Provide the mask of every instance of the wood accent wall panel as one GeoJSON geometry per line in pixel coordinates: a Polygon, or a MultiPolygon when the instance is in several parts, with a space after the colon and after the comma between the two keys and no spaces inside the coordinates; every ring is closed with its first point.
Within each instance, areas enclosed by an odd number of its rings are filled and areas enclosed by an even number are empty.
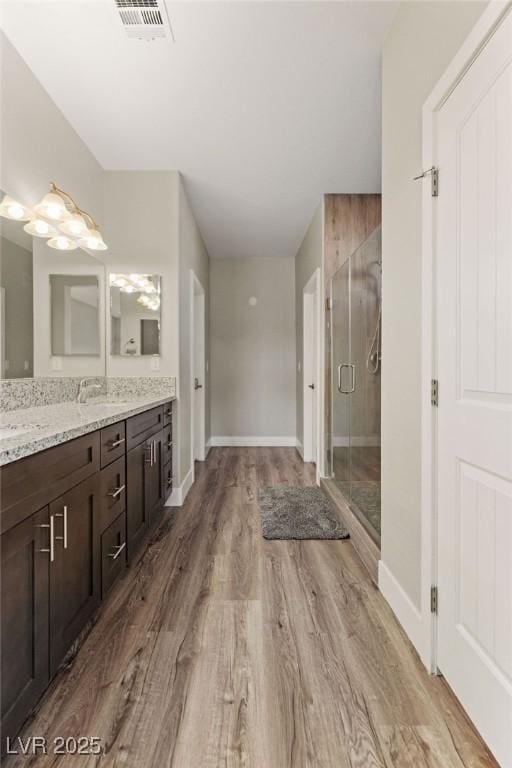
{"type": "Polygon", "coordinates": [[[368,237],[381,223],[381,194],[326,194],[325,199],[325,278],[326,284],[346,260],[368,237]]]}

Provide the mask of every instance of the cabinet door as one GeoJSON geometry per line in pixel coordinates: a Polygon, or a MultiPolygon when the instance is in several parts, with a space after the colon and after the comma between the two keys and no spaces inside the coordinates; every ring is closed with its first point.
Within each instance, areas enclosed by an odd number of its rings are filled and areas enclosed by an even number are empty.
{"type": "Polygon", "coordinates": [[[151,461],[146,464],[146,468],[145,501],[149,516],[150,526],[157,521],[163,506],[163,433],[161,432],[148,440],[151,461]]]}
{"type": "Polygon", "coordinates": [[[128,559],[131,560],[139,547],[149,527],[149,519],[148,508],[146,504],[146,468],[150,463],[150,450],[148,442],[144,442],[127,452],[127,543],[128,559]]]}
{"type": "Polygon", "coordinates": [[[98,477],[93,476],[62,496],[50,505],[50,513],[54,518],[55,544],[55,560],[50,565],[50,620],[51,634],[50,657],[50,673],[54,674],[64,656],[100,602],[100,550],[98,477]]]}
{"type": "Polygon", "coordinates": [[[48,683],[49,587],[49,524],[48,508],[46,507],[11,529],[1,537],[1,677],[2,749],[4,752],[7,737],[14,737],[48,683]]]}

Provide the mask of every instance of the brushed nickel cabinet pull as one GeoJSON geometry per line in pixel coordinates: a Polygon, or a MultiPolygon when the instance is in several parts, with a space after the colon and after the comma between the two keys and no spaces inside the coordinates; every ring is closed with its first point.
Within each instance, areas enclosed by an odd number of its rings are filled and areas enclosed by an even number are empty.
{"type": "Polygon", "coordinates": [[[68,509],[67,505],[63,505],[63,513],[56,513],[55,517],[63,517],[63,536],[55,536],[56,540],[60,540],[63,541],[63,548],[67,550],[68,544],[68,509]]]}
{"type": "Polygon", "coordinates": [[[149,465],[152,466],[152,444],[148,444],[150,445],[146,445],[144,449],[146,454],[145,459],[145,463],[151,464],[149,465]],[[148,455],[148,450],[149,452],[149,458],[148,455]]]}
{"type": "Polygon", "coordinates": [[[109,553],[108,557],[109,557],[114,560],[116,560],[127,545],[124,541],[122,544],[116,547],[115,548],[116,551],[112,553],[109,553]]]}
{"type": "Polygon", "coordinates": [[[117,498],[125,489],[125,484],[122,485],[117,487],[108,493],[108,497],[109,496],[113,498],[117,498]]]}
{"type": "Polygon", "coordinates": [[[117,447],[125,442],[125,438],[120,438],[120,439],[113,441],[109,441],[109,446],[110,448],[114,448],[117,447]]]}
{"type": "Polygon", "coordinates": [[[50,537],[49,548],[43,548],[37,551],[44,553],[50,553],[50,562],[53,562],[55,558],[55,548],[54,539],[55,541],[54,532],[54,517],[55,516],[51,515],[49,524],[40,524],[38,527],[50,529],[50,537]]]}

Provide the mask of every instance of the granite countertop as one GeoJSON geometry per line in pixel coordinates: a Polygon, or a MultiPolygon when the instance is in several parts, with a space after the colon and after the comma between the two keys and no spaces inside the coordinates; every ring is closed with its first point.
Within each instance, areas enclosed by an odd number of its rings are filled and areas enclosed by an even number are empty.
{"type": "Polygon", "coordinates": [[[4,412],[0,416],[0,466],[4,465],[104,427],[157,406],[176,399],[172,393],[166,396],[161,393],[143,396],[137,395],[114,397],[106,397],[90,398],[87,403],[65,402],[4,412]]]}

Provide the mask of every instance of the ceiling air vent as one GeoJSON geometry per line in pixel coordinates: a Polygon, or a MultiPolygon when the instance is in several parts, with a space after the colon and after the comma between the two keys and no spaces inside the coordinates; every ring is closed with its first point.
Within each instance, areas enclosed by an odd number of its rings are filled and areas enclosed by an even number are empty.
{"type": "Polygon", "coordinates": [[[168,36],[173,37],[172,31],[165,6],[164,0],[115,0],[115,4],[128,37],[148,40],[168,36]]]}

